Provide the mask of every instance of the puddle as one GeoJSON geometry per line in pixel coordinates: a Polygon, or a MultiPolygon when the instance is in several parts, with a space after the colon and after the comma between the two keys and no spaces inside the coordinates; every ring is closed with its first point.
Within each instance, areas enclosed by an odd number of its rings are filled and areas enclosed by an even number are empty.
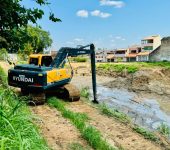
{"type": "Polygon", "coordinates": [[[132,118],[132,120],[134,123],[151,130],[155,130],[162,124],[160,123],[164,123],[170,126],[170,112],[167,112],[162,109],[161,110],[160,104],[157,99],[153,98],[147,98],[141,97],[135,93],[134,92],[130,92],[124,89],[107,88],[107,87],[102,86],[98,86],[97,90],[98,92],[98,100],[101,104],[103,102],[111,108],[115,108],[125,113],[132,118]]]}

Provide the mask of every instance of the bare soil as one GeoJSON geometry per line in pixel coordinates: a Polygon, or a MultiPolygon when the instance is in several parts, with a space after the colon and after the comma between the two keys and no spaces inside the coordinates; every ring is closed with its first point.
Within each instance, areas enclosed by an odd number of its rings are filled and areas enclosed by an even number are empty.
{"type": "Polygon", "coordinates": [[[78,143],[84,147],[87,147],[87,142],[83,139],[82,138],[80,134],[77,130],[68,120],[63,118],[60,113],[55,109],[48,107],[50,106],[44,105],[42,106],[31,107],[32,112],[39,117],[39,121],[37,122],[40,127],[42,135],[43,135],[47,142],[50,147],[54,150],[69,150],[71,145],[74,143],[78,143]]]}

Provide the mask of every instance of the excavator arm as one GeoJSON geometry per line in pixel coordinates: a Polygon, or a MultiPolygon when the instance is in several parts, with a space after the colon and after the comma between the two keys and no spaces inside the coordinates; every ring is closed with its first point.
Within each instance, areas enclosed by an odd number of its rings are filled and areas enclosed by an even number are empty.
{"type": "Polygon", "coordinates": [[[93,102],[96,103],[98,103],[97,98],[97,93],[96,95],[97,90],[96,85],[96,74],[95,57],[95,48],[94,44],[89,44],[89,45],[78,47],[80,48],[74,48],[64,47],[60,49],[53,61],[51,65],[51,67],[57,68],[62,67],[64,67],[65,61],[66,58],[71,56],[72,57],[76,57],[80,55],[88,55],[86,54],[90,55],[91,59],[91,63],[92,77],[93,96],[94,98],[93,102]],[[87,49],[88,48],[90,49],[87,49]]]}

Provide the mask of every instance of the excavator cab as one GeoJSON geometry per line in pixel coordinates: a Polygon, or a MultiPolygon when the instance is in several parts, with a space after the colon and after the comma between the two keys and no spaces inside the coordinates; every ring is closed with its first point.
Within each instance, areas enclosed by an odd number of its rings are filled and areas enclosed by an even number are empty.
{"type": "Polygon", "coordinates": [[[47,54],[33,54],[29,56],[29,64],[34,64],[35,65],[49,67],[51,65],[52,61],[53,61],[52,56],[51,56],[47,54]]]}

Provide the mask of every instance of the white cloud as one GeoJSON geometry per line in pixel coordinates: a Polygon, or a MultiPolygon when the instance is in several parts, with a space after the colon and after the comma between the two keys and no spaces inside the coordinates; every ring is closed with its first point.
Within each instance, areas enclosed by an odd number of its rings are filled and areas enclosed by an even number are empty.
{"type": "Polygon", "coordinates": [[[79,42],[81,42],[85,40],[80,38],[79,38],[75,38],[74,41],[79,42]]]}
{"type": "Polygon", "coordinates": [[[120,36],[116,36],[115,39],[119,39],[118,40],[123,38],[120,36]]]}
{"type": "Polygon", "coordinates": [[[111,16],[111,14],[110,13],[106,13],[102,12],[99,10],[95,10],[91,12],[91,15],[94,16],[103,18],[107,18],[111,16]]]}
{"type": "Polygon", "coordinates": [[[76,13],[78,17],[80,17],[87,18],[88,16],[89,15],[87,10],[78,10],[80,11],[76,11],[78,12],[76,13]]]}
{"type": "Polygon", "coordinates": [[[118,0],[100,0],[100,5],[103,6],[113,6],[117,8],[121,8],[126,4],[122,1],[118,0]]]}
{"type": "Polygon", "coordinates": [[[125,41],[126,39],[125,38],[120,36],[116,36],[115,39],[125,41]]]}

